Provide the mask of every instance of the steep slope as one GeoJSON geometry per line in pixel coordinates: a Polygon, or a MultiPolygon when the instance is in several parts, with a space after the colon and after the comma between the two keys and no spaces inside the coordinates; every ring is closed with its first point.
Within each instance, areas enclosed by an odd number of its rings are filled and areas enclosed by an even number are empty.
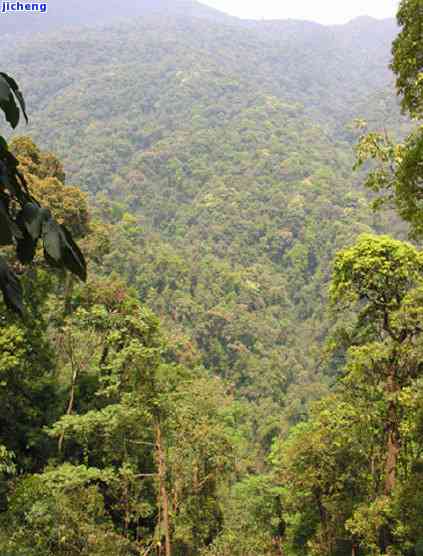
{"type": "Polygon", "coordinates": [[[301,418],[308,400],[320,396],[335,368],[325,360],[322,343],[332,323],[325,313],[326,289],[334,253],[362,231],[387,229],[382,217],[371,214],[358,176],[352,173],[354,133],[349,123],[366,109],[376,125],[400,131],[403,123],[393,94],[388,93],[392,78],[388,70],[390,43],[396,30],[392,21],[357,20],[345,26],[328,27],[302,22],[218,23],[198,18],[148,16],[139,21],[80,33],[60,32],[19,40],[7,50],[8,70],[18,77],[27,96],[32,120],[28,130],[42,146],[54,149],[65,160],[68,178],[92,193],[105,217],[122,225],[122,235],[113,239],[115,249],[104,265],[127,276],[142,298],[165,319],[175,348],[170,357],[199,362],[233,383],[237,393],[257,405],[257,437],[267,444],[278,429],[301,418]],[[285,424],[274,418],[279,407],[285,407],[285,424]]]}
{"type": "MultiPolygon", "coordinates": [[[[5,52],[9,68],[18,76],[26,91],[33,124],[28,130],[57,151],[70,163],[68,155],[72,153],[71,175],[92,191],[96,186],[84,172],[92,171],[101,183],[110,182],[114,170],[98,172],[96,160],[84,160],[100,138],[121,135],[126,146],[123,160],[113,161],[113,146],[103,146],[102,151],[114,169],[140,150],[138,136],[149,135],[149,145],[157,137],[179,128],[189,128],[194,111],[202,113],[204,127],[208,126],[220,105],[219,125],[227,125],[246,106],[251,106],[256,95],[270,95],[285,101],[302,104],[306,114],[323,125],[331,135],[336,131],[342,135],[353,118],[361,115],[363,101],[391,82],[388,68],[390,42],[395,32],[391,21],[375,22],[369,31],[367,22],[359,42],[354,24],[335,28],[300,22],[279,22],[256,24],[250,29],[238,25],[223,25],[191,18],[161,18],[152,16],[133,24],[124,24],[101,30],[85,30],[83,34],[57,33],[19,41],[5,52]],[[84,171],[73,166],[77,160],[84,161],[84,171]],[[68,145],[73,136],[77,143],[70,152],[68,145]],[[46,115],[50,121],[49,125],[42,125],[46,115]]],[[[394,105],[384,114],[385,126],[399,114],[394,105]]]]}

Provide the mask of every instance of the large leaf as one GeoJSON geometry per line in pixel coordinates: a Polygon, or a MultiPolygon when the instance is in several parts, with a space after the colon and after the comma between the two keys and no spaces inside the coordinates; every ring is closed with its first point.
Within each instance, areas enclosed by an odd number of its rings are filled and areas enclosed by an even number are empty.
{"type": "Polygon", "coordinates": [[[24,98],[15,80],[6,74],[0,72],[0,107],[5,114],[7,120],[13,128],[16,128],[19,122],[20,116],[20,111],[16,101],[17,100],[24,116],[28,123],[28,120],[24,98]]]}
{"type": "Polygon", "coordinates": [[[24,311],[23,306],[23,290],[18,278],[12,270],[8,266],[5,260],[0,256],[0,290],[2,291],[4,300],[8,308],[18,313],[22,316],[24,311]]]}
{"type": "Polygon", "coordinates": [[[2,137],[0,137],[0,191],[8,190],[9,192],[22,206],[26,203],[31,201],[31,197],[24,177],[18,170],[19,161],[10,152],[7,147],[7,145],[4,141],[2,143],[2,137]],[[6,144],[6,148],[4,148],[3,143],[6,144]]]}

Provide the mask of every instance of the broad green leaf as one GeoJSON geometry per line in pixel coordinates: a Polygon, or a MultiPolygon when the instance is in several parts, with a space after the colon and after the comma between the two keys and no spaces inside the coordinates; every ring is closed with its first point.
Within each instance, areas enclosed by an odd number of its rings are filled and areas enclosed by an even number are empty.
{"type": "Polygon", "coordinates": [[[27,119],[25,104],[23,96],[15,80],[6,74],[0,72],[0,107],[5,114],[6,119],[15,130],[20,120],[20,111],[15,99],[16,98],[20,106],[26,120],[28,123],[28,117],[27,119]]]}

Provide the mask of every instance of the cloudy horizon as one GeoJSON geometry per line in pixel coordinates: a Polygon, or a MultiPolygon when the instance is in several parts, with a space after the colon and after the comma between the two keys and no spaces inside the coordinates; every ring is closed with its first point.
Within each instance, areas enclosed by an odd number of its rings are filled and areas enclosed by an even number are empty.
{"type": "Polygon", "coordinates": [[[398,0],[343,0],[335,2],[331,0],[320,0],[318,3],[314,0],[199,0],[204,4],[208,5],[228,14],[245,19],[300,19],[325,24],[340,24],[345,23],[357,17],[366,15],[380,19],[395,17],[399,2],[398,0]]]}

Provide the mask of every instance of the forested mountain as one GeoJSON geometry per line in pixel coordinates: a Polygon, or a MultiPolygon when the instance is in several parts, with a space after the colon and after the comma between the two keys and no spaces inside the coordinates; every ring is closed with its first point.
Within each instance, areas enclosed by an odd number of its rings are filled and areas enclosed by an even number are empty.
{"type": "Polygon", "coordinates": [[[161,315],[176,343],[183,337],[208,369],[234,382],[238,393],[259,404],[263,433],[269,441],[282,424],[273,421],[271,406],[288,405],[283,421],[293,422],[304,413],[306,401],[322,393],[322,364],[315,365],[329,324],[322,314],[333,254],[360,232],[385,226],[366,206],[366,196],[358,185],[361,177],[352,173],[354,158],[352,146],[357,136],[351,126],[354,117],[369,117],[371,123],[401,132],[402,124],[388,68],[390,45],[396,30],[395,22],[359,18],[344,26],[327,27],[305,22],[217,23],[187,16],[165,19],[153,16],[103,29],[84,30],[83,35],[63,31],[20,40],[6,52],[11,73],[19,77],[32,110],[28,132],[41,144],[57,152],[64,161],[68,180],[92,194],[105,217],[115,222],[129,214],[140,228],[140,244],[130,246],[131,256],[118,245],[106,266],[120,272],[137,288],[141,299],[161,315]]]}
{"type": "MultiPolygon", "coordinates": [[[[290,555],[357,556],[361,541],[369,556],[398,539],[409,538],[406,556],[417,556],[410,543],[420,537],[413,520],[421,499],[412,500],[409,521],[399,518],[420,461],[403,454],[401,487],[393,507],[380,495],[383,480],[384,434],[396,442],[389,357],[400,357],[402,366],[395,393],[402,392],[402,433],[411,452],[419,450],[419,421],[411,422],[420,407],[416,377],[420,312],[410,309],[419,295],[421,264],[416,248],[388,238],[376,239],[370,233],[389,233],[399,239],[407,237],[407,227],[393,211],[373,212],[371,203],[385,186],[392,202],[396,189],[381,170],[364,185],[367,167],[354,170],[355,146],[366,125],[382,134],[360,140],[360,159],[378,158],[391,169],[402,161],[403,149],[392,144],[410,132],[411,121],[401,113],[389,64],[397,23],[360,17],[345,25],[327,27],[300,21],[247,22],[231,18],[195,2],[144,2],[119,7],[119,15],[132,21],[113,22],[118,9],[110,2],[96,15],[96,3],[67,4],[60,15],[52,7],[40,34],[18,34],[3,47],[8,73],[16,77],[25,95],[31,121],[23,138],[10,138],[10,146],[32,189],[74,233],[89,261],[87,286],[47,274],[39,255],[27,272],[16,266],[30,295],[31,320],[22,324],[7,318],[0,360],[1,435],[0,452],[0,501],[7,509],[0,517],[0,547],[7,556],[160,554],[190,556],[290,555]],[[70,25],[98,23],[103,25],[69,30],[58,28],[63,21],[70,25]],[[380,294],[381,284],[390,283],[389,268],[398,282],[380,294]],[[369,499],[377,527],[367,528],[369,499]],[[20,423],[18,435],[11,433],[14,421],[20,423]]],[[[11,31],[22,25],[10,17],[11,31]]]]}
{"type": "Polygon", "coordinates": [[[29,34],[54,30],[60,28],[83,26],[95,26],[111,23],[117,20],[126,20],[154,15],[164,18],[177,16],[203,18],[214,21],[225,22],[235,19],[195,0],[109,0],[105,2],[98,0],[54,0],[43,3],[47,6],[45,13],[36,14],[35,18],[33,14],[7,12],[0,17],[0,32],[10,34],[29,34]]]}
{"type": "MultiPolygon", "coordinates": [[[[13,67],[21,74],[36,111],[48,107],[50,116],[63,107],[59,103],[76,102],[79,110],[96,102],[96,111],[89,117],[97,122],[104,119],[106,111],[100,112],[100,106],[106,107],[111,100],[105,96],[111,78],[115,90],[125,104],[125,111],[136,110],[138,126],[150,116],[161,116],[160,107],[175,90],[180,100],[172,110],[174,117],[185,118],[187,109],[204,107],[207,101],[224,94],[223,103],[233,100],[228,94],[231,88],[244,101],[245,93],[274,95],[283,100],[301,103],[309,113],[326,125],[338,122],[343,126],[357,116],[357,103],[362,103],[386,86],[391,78],[388,69],[390,44],[396,32],[394,20],[379,21],[359,18],[344,26],[325,27],[314,23],[292,21],[249,23],[240,20],[225,24],[192,17],[163,17],[151,14],[132,24],[125,23],[102,29],[84,30],[83,37],[71,31],[40,35],[32,39],[17,39],[5,52],[13,67]],[[50,78],[35,86],[31,72],[36,67],[50,78]],[[203,89],[193,99],[193,91],[200,80],[203,89]],[[51,71],[60,63],[62,76],[51,71]],[[128,93],[127,79],[132,79],[133,87],[128,93]],[[41,50],[49,55],[37,57],[41,50]],[[157,107],[151,104],[152,94],[157,107]],[[78,95],[75,99],[66,95],[78,95]]],[[[76,121],[86,126],[90,123],[79,117],[76,121]]],[[[389,118],[391,110],[385,110],[384,119],[389,118]]],[[[232,114],[237,114],[235,105],[232,114]]]]}

